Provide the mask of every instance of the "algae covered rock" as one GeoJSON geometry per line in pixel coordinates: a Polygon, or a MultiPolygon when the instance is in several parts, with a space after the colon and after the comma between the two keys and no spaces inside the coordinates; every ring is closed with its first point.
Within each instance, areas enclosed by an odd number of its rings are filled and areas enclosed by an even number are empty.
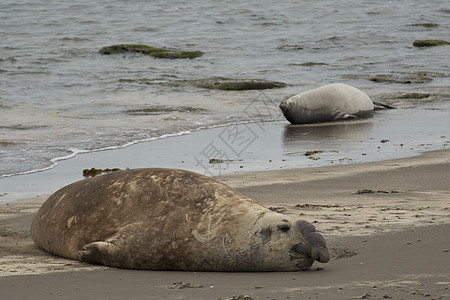
{"type": "Polygon", "coordinates": [[[413,44],[414,47],[429,47],[446,45],[450,45],[450,43],[446,41],[440,40],[415,40],[413,44]]]}
{"type": "Polygon", "coordinates": [[[306,63],[293,64],[291,65],[299,66],[308,67],[315,66],[319,66],[328,65],[327,63],[315,62],[304,62],[306,63]]]}
{"type": "Polygon", "coordinates": [[[221,77],[209,77],[211,78],[195,79],[173,80],[163,81],[156,79],[140,78],[142,79],[120,79],[119,82],[130,83],[135,83],[151,85],[162,85],[172,87],[191,86],[200,88],[231,91],[258,90],[278,88],[286,87],[286,84],[281,82],[261,79],[236,79],[221,77]]]}
{"type": "Polygon", "coordinates": [[[404,94],[397,97],[399,99],[424,99],[430,97],[430,94],[426,93],[406,93],[408,94],[404,94]]]}
{"type": "Polygon", "coordinates": [[[424,83],[432,81],[432,78],[427,77],[426,74],[418,74],[402,76],[398,76],[391,74],[381,74],[373,76],[368,79],[375,82],[386,83],[396,83],[405,84],[420,83],[424,83]]]}
{"type": "Polygon", "coordinates": [[[411,84],[426,83],[434,80],[428,76],[434,75],[427,72],[418,72],[416,73],[412,73],[390,74],[384,74],[368,75],[362,74],[344,75],[341,77],[348,79],[366,79],[374,82],[383,83],[411,84]]]}
{"type": "Polygon", "coordinates": [[[302,50],[305,48],[299,45],[294,45],[284,44],[286,45],[281,45],[276,48],[279,50],[288,50],[286,51],[293,50],[302,50]]]}
{"type": "Polygon", "coordinates": [[[120,44],[118,45],[106,46],[100,49],[99,53],[107,55],[111,54],[132,53],[139,53],[145,55],[151,56],[156,58],[177,59],[189,58],[190,59],[196,58],[202,56],[204,53],[200,51],[180,51],[162,48],[157,48],[145,45],[133,44],[120,44]]]}
{"type": "Polygon", "coordinates": [[[287,85],[285,83],[261,79],[234,79],[219,77],[213,77],[204,79],[192,80],[186,81],[190,84],[200,88],[212,89],[223,90],[233,90],[237,91],[248,90],[257,90],[279,88],[285,87],[287,85]]]}
{"type": "Polygon", "coordinates": [[[434,23],[419,23],[417,24],[412,24],[411,26],[419,27],[430,28],[434,28],[439,26],[438,24],[434,23]]]}

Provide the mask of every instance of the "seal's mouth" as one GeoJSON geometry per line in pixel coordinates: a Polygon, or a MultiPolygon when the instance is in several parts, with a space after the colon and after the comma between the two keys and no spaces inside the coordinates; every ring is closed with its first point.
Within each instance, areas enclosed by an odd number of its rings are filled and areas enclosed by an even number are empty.
{"type": "Polygon", "coordinates": [[[330,259],[330,253],[326,247],[318,246],[313,244],[309,245],[303,243],[299,243],[291,247],[290,251],[291,259],[302,259],[306,261],[310,261],[310,266],[315,261],[322,263],[327,263],[330,259]]]}
{"type": "Polygon", "coordinates": [[[294,261],[294,264],[301,270],[307,270],[311,267],[315,260],[311,258],[309,254],[310,250],[308,246],[304,244],[300,243],[291,247],[290,252],[290,257],[291,261],[294,261]]]}
{"type": "Polygon", "coordinates": [[[290,250],[291,250],[291,254],[293,254],[293,256],[299,256],[305,257],[305,256],[309,257],[310,255],[310,247],[307,245],[303,243],[299,243],[294,245],[293,245],[290,250]]]}

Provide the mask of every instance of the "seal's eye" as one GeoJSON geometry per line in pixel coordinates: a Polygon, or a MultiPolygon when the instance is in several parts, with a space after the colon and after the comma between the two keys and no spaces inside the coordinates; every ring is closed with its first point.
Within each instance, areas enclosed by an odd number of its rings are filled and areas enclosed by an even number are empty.
{"type": "Polygon", "coordinates": [[[277,226],[280,231],[284,232],[288,232],[290,230],[291,226],[288,224],[281,224],[283,225],[279,225],[277,226]]]}

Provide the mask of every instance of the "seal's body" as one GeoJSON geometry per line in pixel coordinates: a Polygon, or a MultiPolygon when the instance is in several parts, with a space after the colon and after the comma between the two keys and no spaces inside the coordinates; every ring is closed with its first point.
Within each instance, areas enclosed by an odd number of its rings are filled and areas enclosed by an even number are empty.
{"type": "Polygon", "coordinates": [[[309,268],[314,261],[327,262],[330,256],[324,240],[311,224],[305,221],[293,221],[288,217],[272,211],[237,193],[227,186],[208,177],[188,171],[158,168],[119,171],[70,184],[51,195],[38,212],[32,224],[31,230],[33,239],[38,246],[53,254],[86,262],[121,268],[158,270],[229,271],[294,271],[309,268]]]}
{"type": "Polygon", "coordinates": [[[374,104],[367,94],[358,89],[348,85],[340,83],[334,83],[311,90],[305,92],[291,97],[281,102],[280,108],[287,120],[293,124],[301,124],[341,120],[350,118],[370,116],[374,109],[374,104]]]}

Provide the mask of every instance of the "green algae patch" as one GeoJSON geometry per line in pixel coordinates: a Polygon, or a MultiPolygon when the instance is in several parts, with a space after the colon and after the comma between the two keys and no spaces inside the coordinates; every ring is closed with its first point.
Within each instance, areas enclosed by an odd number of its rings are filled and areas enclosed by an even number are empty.
{"type": "Polygon", "coordinates": [[[415,40],[413,44],[414,47],[432,47],[437,46],[450,45],[450,43],[446,41],[440,40],[415,40]]]}
{"type": "Polygon", "coordinates": [[[219,77],[215,77],[211,78],[192,80],[186,80],[185,82],[196,87],[208,89],[225,90],[243,91],[244,90],[258,90],[278,88],[286,87],[285,83],[274,81],[259,79],[234,79],[219,77]]]}
{"type": "Polygon", "coordinates": [[[158,115],[176,112],[190,113],[191,112],[207,112],[208,110],[201,108],[192,107],[188,106],[174,106],[176,107],[166,106],[155,105],[151,106],[135,109],[126,110],[125,112],[129,115],[139,116],[154,115],[158,115]]]}
{"type": "Polygon", "coordinates": [[[225,159],[211,158],[209,161],[210,164],[217,164],[226,162],[230,162],[243,161],[243,159],[225,159]]]}
{"type": "Polygon", "coordinates": [[[162,48],[157,48],[145,45],[131,44],[120,44],[118,45],[107,46],[100,49],[99,53],[107,55],[115,54],[138,53],[143,55],[147,55],[155,58],[176,59],[191,59],[199,57],[203,55],[204,53],[200,51],[180,51],[162,48]]]}

